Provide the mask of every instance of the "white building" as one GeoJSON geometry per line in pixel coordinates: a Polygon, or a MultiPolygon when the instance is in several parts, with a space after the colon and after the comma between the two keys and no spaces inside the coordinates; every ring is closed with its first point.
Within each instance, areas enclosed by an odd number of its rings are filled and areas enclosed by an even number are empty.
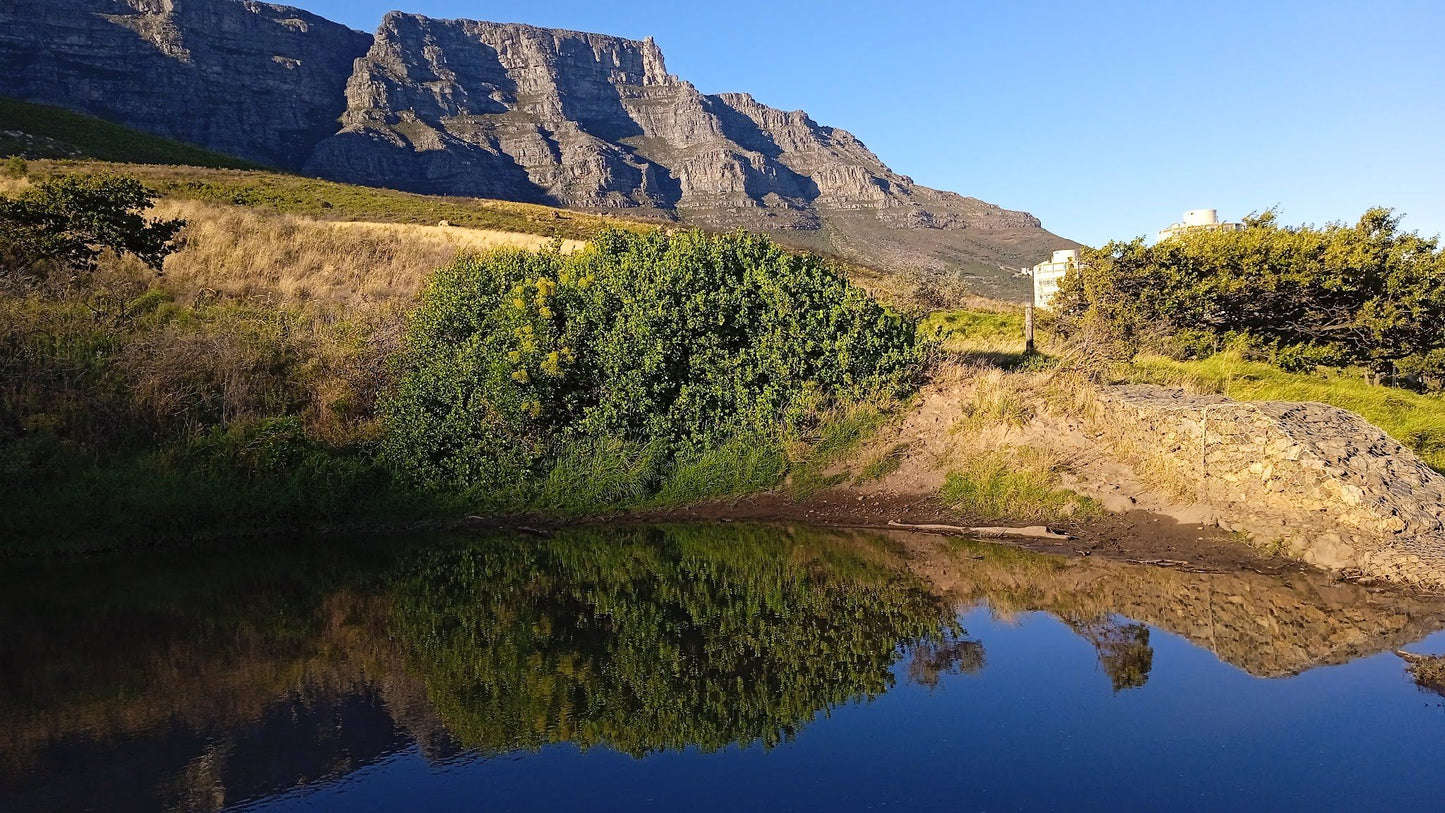
{"type": "Polygon", "coordinates": [[[1200,209],[1185,212],[1181,221],[1173,224],[1157,233],[1157,241],[1164,241],[1177,235],[1196,230],[1213,231],[1238,231],[1244,228],[1243,223],[1233,222],[1219,222],[1216,209],[1200,209]]]}
{"type": "Polygon", "coordinates": [[[1034,306],[1043,309],[1050,309],[1052,300],[1059,290],[1060,282],[1070,269],[1078,269],[1079,252],[1074,249],[1053,251],[1052,260],[1035,265],[1032,272],[1034,293],[1034,306]]]}

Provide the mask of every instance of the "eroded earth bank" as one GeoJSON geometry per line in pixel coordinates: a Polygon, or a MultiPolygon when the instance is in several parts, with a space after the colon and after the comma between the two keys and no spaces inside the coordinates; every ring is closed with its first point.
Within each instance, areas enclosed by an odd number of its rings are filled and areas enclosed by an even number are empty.
{"type": "Polygon", "coordinates": [[[1064,374],[1007,372],[991,367],[956,366],[938,374],[903,414],[823,474],[823,487],[799,497],[795,490],[672,513],[692,518],[800,520],[859,526],[956,525],[959,533],[993,535],[1039,522],[1070,538],[1016,539],[1036,548],[1174,565],[1278,571],[1304,563],[1343,579],[1392,582],[1432,590],[1445,589],[1445,477],[1355,413],[1320,403],[1245,402],[1153,385],[1100,385],[1064,374]],[[966,480],[977,493],[990,469],[1054,479],[1061,488],[1012,505],[980,494],[950,505],[950,478],[966,480]]]}

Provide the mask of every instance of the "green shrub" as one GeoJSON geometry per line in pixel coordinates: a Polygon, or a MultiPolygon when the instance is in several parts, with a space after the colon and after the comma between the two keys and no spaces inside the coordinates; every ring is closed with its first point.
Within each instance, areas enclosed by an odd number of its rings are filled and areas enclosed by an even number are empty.
{"type": "MultiPolygon", "coordinates": [[[[461,259],[432,278],[410,323],[404,371],[384,407],[386,457],[425,485],[489,492],[513,490],[520,483],[559,482],[558,463],[576,459],[577,449],[646,449],[651,472],[682,471],[734,438],[802,424],[817,417],[820,401],[902,393],[911,387],[924,351],[906,320],[888,312],[819,259],[789,255],[764,238],[739,233],[717,238],[696,233],[642,235],[613,230],[576,255],[510,250],[461,259]]],[[[630,500],[656,489],[661,474],[644,474],[631,459],[621,465],[638,479],[602,487],[598,498],[630,500]]]]}
{"type": "Polygon", "coordinates": [[[1141,349],[1167,352],[1168,335],[1184,332],[1185,358],[1217,353],[1232,336],[1247,336],[1261,346],[1280,348],[1284,363],[1301,370],[1320,363],[1357,364],[1388,373],[1392,362],[1445,347],[1445,255],[1437,241],[1399,230],[1399,218],[1388,209],[1368,210],[1355,225],[1331,224],[1321,228],[1279,226],[1273,211],[1249,218],[1241,231],[1193,231],[1147,246],[1142,238],[1085,252],[1079,271],[1065,276],[1055,305],[1065,330],[1093,329],[1109,334],[1132,353],[1141,349]]]}
{"type": "Polygon", "coordinates": [[[70,283],[93,270],[102,251],[133,255],[158,272],[167,256],[177,249],[176,236],[185,224],[182,220],[148,221],[142,213],[153,206],[154,193],[134,179],[107,175],[63,177],[44,181],[13,198],[0,195],[0,286],[19,290],[52,281],[70,283]]]}

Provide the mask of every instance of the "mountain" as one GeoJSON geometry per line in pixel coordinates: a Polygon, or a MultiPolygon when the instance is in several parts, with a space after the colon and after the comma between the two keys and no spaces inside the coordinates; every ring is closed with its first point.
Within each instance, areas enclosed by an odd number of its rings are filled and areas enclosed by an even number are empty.
{"type": "Polygon", "coordinates": [[[741,227],[770,233],[786,244],[830,254],[896,274],[962,278],[979,293],[1018,298],[1028,289],[1009,269],[1036,263],[1054,249],[1076,245],[1045,231],[1034,216],[920,185],[893,171],[849,132],[815,123],[805,112],[773,109],[742,93],[706,94],[668,72],[656,42],[514,24],[434,19],[395,11],[385,16],[373,37],[294,8],[241,0],[8,0],[0,9],[0,94],[62,106],[250,160],[323,178],[426,193],[498,198],[593,210],[621,210],[713,229],[741,227]]]}

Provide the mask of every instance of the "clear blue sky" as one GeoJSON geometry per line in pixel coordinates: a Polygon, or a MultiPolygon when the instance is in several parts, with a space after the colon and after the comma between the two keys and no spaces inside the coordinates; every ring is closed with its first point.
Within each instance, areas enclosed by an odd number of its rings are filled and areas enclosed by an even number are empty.
{"type": "Polygon", "coordinates": [[[980,0],[976,2],[734,0],[724,3],[570,0],[391,0],[292,0],[311,11],[369,32],[392,7],[436,17],[463,17],[656,38],[674,72],[706,92],[746,91],[773,107],[807,110],[817,121],[854,132],[890,166],[922,183],[1035,213],[1051,231],[1089,244],[1153,233],[1190,208],[1216,208],[1229,219],[1277,205],[1286,223],[1354,220],[1370,205],[1388,205],[1406,214],[1404,225],[1431,236],[1445,231],[1445,0],[1258,0],[1242,2],[980,0]]]}

